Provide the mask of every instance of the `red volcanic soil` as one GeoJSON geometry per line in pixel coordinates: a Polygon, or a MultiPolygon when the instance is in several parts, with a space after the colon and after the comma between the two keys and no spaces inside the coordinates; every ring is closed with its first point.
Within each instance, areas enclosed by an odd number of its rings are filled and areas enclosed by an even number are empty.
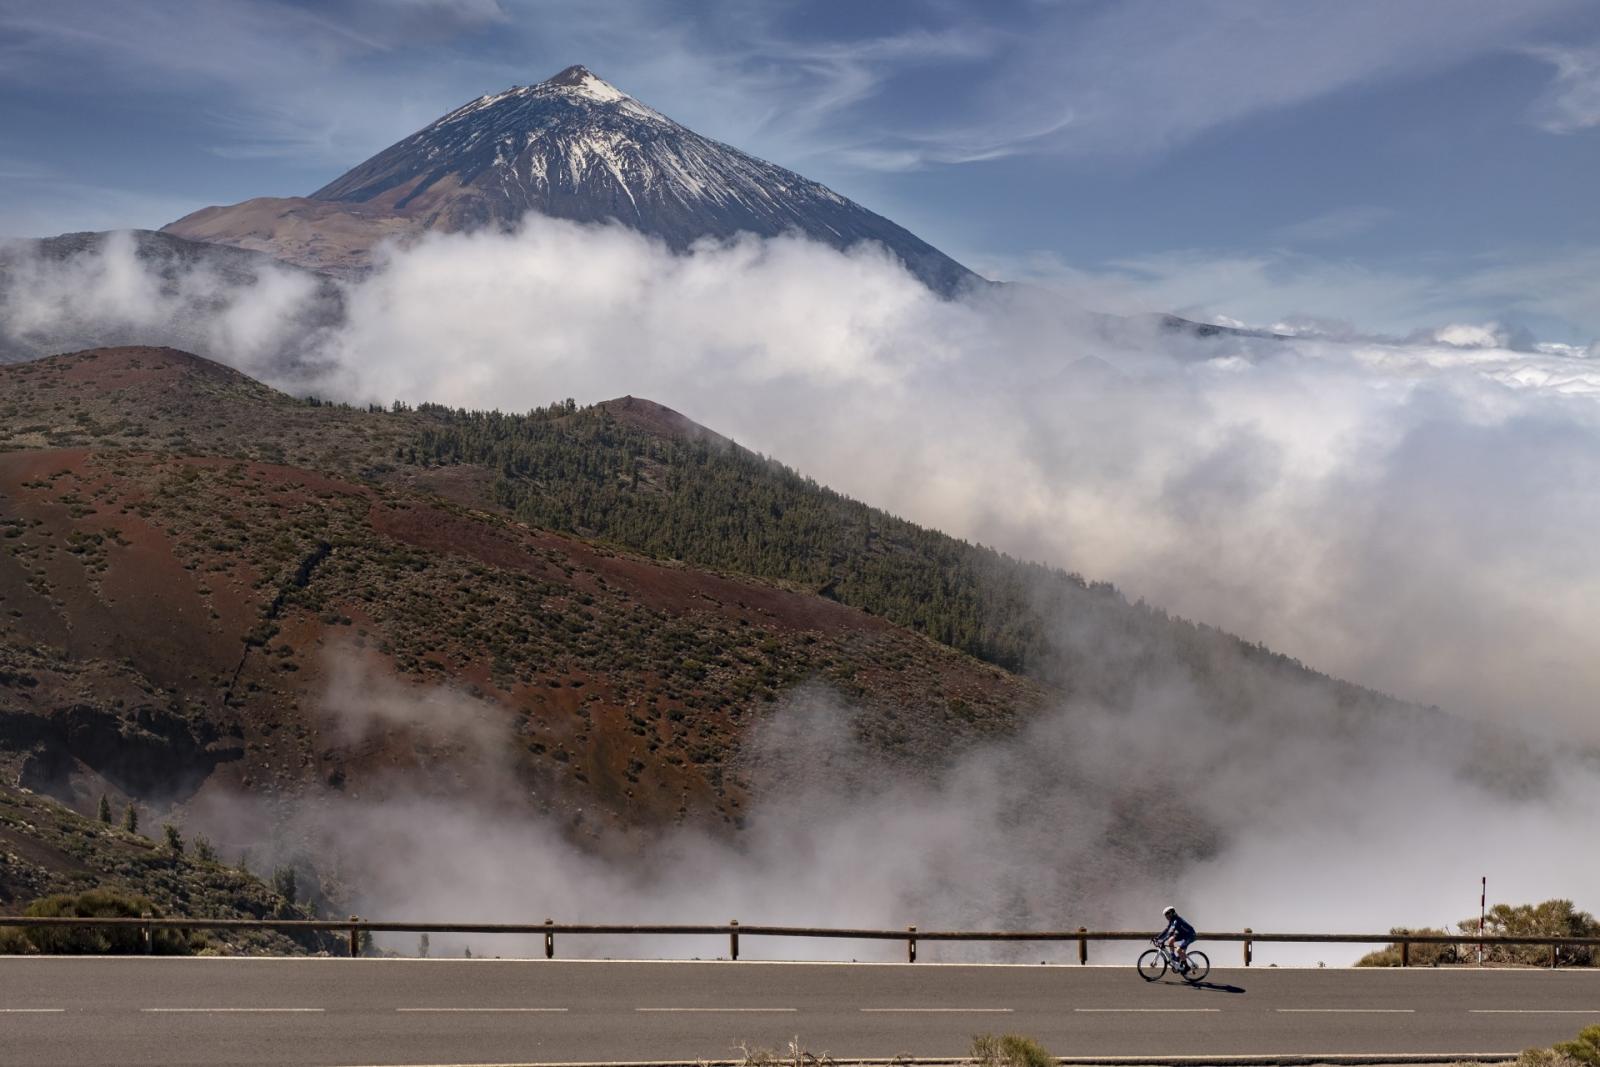
{"type": "MultiPolygon", "coordinates": [[[[738,578],[623,555],[568,537],[523,526],[492,527],[479,519],[426,506],[375,509],[372,525],[377,532],[431,551],[463,555],[491,565],[548,576],[557,570],[544,554],[555,551],[587,572],[627,591],[647,607],[674,614],[710,607],[732,619],[767,624],[787,630],[894,631],[892,624],[829,599],[738,578]]],[[[593,592],[593,581],[575,583],[593,592]]]]}
{"type": "MultiPolygon", "coordinates": [[[[838,602],[771,583],[650,560],[516,522],[479,502],[496,474],[478,467],[427,468],[395,461],[424,423],[413,415],[301,404],[207,360],[164,349],[106,349],[0,369],[0,770],[89,812],[100,794],[204,806],[237,789],[273,797],[328,792],[371,798],[396,792],[502,796],[509,808],[555,815],[574,836],[688,820],[733,829],[749,800],[740,751],[750,732],[800,687],[823,686],[860,710],[860,734],[889,758],[940,760],[963,738],[1004,731],[1046,698],[1038,687],[838,602]]],[[[607,410],[663,433],[710,433],[660,405],[625,398],[607,410]]]]}

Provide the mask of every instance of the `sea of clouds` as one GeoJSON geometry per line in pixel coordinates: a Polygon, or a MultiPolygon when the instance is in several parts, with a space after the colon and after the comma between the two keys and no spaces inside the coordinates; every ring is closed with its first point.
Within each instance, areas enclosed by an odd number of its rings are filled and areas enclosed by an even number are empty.
{"type": "MultiPolygon", "coordinates": [[[[368,884],[372,905],[387,913],[471,894],[458,875],[498,856],[505,883],[472,899],[478,911],[508,918],[534,898],[573,915],[622,919],[642,909],[695,920],[984,925],[1129,924],[1171,895],[1193,903],[1203,926],[1377,926],[1451,922],[1471,910],[1480,873],[1503,900],[1592,895],[1600,861],[1580,848],[1600,796],[1596,604],[1600,602],[1600,365],[1588,349],[1538,344],[1490,324],[1449,323],[1410,337],[1194,335],[1149,316],[1099,315],[1070,287],[977,287],[957,301],[935,298],[878,248],[838,251],[797,238],[709,243],[683,256],[630,231],[532,218],[516,234],[438,235],[383,255],[371,276],[341,284],[342,321],[328,326],[319,286],[291,271],[264,269],[255,285],[223,284],[200,264],[154,279],[127,237],[68,260],[14,263],[0,305],[9,335],[33,345],[94,325],[93,339],[180,344],[292,390],[354,401],[424,401],[519,410],[571,395],[583,403],[630,393],[662,402],[837,489],[929,526],[1068,568],[1297,657],[1320,670],[1445,710],[1458,719],[1338,723],[1308,693],[1302,705],[1281,691],[1235,718],[1194,718],[1181,671],[1122,707],[1061,708],[1016,740],[974,752],[929,781],[852,777],[850,790],[816,790],[805,776],[770,777],[742,845],[668,835],[628,867],[562,852],[554,829],[486,820],[472,804],[419,799],[428,810],[394,824],[379,855],[432,855],[429,867],[368,884]],[[1174,827],[1197,846],[1120,855],[1106,846],[1107,796],[1145,774],[1151,795],[1178,796],[1199,821],[1174,827]],[[884,840],[907,843],[885,865],[884,840]]],[[[787,743],[829,766],[850,766],[849,711],[825,694],[798,695],[764,734],[805,724],[787,743]]]]}

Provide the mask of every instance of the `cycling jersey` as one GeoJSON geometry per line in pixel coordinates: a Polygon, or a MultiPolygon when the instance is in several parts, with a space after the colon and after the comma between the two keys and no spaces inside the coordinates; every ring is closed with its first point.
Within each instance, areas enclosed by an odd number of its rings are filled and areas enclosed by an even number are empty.
{"type": "Polygon", "coordinates": [[[1196,939],[1196,929],[1180,916],[1175,914],[1157,940],[1164,941],[1175,935],[1181,944],[1187,945],[1196,939]]]}

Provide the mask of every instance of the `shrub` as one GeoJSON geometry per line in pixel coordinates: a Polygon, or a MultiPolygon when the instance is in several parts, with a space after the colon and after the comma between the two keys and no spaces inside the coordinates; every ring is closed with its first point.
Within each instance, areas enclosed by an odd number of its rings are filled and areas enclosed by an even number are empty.
{"type": "Polygon", "coordinates": [[[833,1067],[834,1061],[827,1051],[815,1055],[803,1047],[798,1035],[788,1042],[786,1050],[781,1051],[759,1046],[753,1047],[742,1043],[736,1047],[742,1055],[741,1067],[833,1067]]]}
{"type": "MultiPolygon", "coordinates": [[[[1483,930],[1487,936],[1600,937],[1600,923],[1590,914],[1577,910],[1570,900],[1555,899],[1535,905],[1496,905],[1488,910],[1483,930]]],[[[1546,966],[1550,959],[1548,945],[1484,945],[1484,962],[1497,965],[1546,966]]],[[[1409,960],[1415,966],[1477,962],[1477,946],[1467,943],[1439,945],[1412,945],[1409,960]]],[[[1569,966],[1593,966],[1600,962],[1600,956],[1592,946],[1578,945],[1561,947],[1559,962],[1569,966]]],[[[1454,932],[1436,929],[1402,930],[1392,928],[1391,933],[1473,937],[1478,934],[1478,918],[1472,917],[1457,924],[1454,932]]],[[[1400,948],[1398,942],[1361,958],[1357,966],[1400,966],[1400,948]]]]}
{"type": "Polygon", "coordinates": [[[1057,1060],[1034,1039],[1017,1034],[994,1035],[988,1033],[974,1036],[971,1055],[976,1067],[1056,1067],[1057,1060]]]}
{"type": "Polygon", "coordinates": [[[1522,1051],[1514,1062],[1516,1067],[1580,1067],[1578,1062],[1553,1049],[1545,1048],[1531,1048],[1522,1051]]]}
{"type": "MultiPolygon", "coordinates": [[[[1485,935],[1495,936],[1600,937],[1600,925],[1591,914],[1577,910],[1571,900],[1555,899],[1535,905],[1515,905],[1497,904],[1488,911],[1484,928],[1485,935]]],[[[1541,945],[1494,945],[1485,947],[1485,962],[1497,964],[1546,965],[1549,960],[1549,948],[1541,945]]],[[[1562,947],[1560,960],[1567,965],[1592,966],[1597,962],[1593,946],[1562,947]]],[[[1461,933],[1477,934],[1477,918],[1471,918],[1458,924],[1461,933]]]]}
{"type": "Polygon", "coordinates": [[[184,843],[178,828],[169,822],[163,825],[166,846],[176,858],[184,853],[184,843]]]}
{"type": "Polygon", "coordinates": [[[212,863],[217,862],[218,858],[215,848],[207,838],[201,835],[197,835],[194,839],[194,846],[196,858],[203,862],[212,863]]]}
{"type": "MultiPolygon", "coordinates": [[[[1410,965],[1415,966],[1433,966],[1460,962],[1457,946],[1453,944],[1413,944],[1410,948],[1410,965]]],[[[1397,967],[1401,965],[1401,947],[1398,942],[1360,958],[1356,965],[1368,967],[1397,967]]],[[[1448,932],[1442,929],[1426,928],[1411,930],[1391,928],[1390,934],[1409,934],[1433,936],[1447,936],[1448,932]]]]}
{"type": "Polygon", "coordinates": [[[291,904],[295,903],[297,895],[296,875],[293,866],[281,866],[274,869],[272,877],[272,883],[275,890],[284,900],[291,904]]]}
{"type": "MultiPolygon", "coordinates": [[[[22,934],[34,951],[47,954],[102,954],[139,953],[143,951],[142,930],[136,927],[41,927],[22,927],[22,934]]],[[[77,894],[58,894],[33,901],[23,913],[29,917],[137,918],[146,914],[159,917],[160,911],[148,898],[106,889],[96,889],[77,894]]],[[[152,932],[152,952],[169,955],[189,954],[193,947],[187,935],[180,931],[157,929],[152,932]]]]}
{"type": "Polygon", "coordinates": [[[1588,1026],[1580,1032],[1575,1040],[1556,1044],[1553,1050],[1556,1054],[1565,1056],[1588,1067],[1600,1067],[1600,1025],[1588,1026]]]}

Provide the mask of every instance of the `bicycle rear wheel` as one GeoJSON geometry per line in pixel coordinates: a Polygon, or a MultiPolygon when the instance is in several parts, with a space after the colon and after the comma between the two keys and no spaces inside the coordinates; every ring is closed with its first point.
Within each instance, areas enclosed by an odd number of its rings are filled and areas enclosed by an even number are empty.
{"type": "Polygon", "coordinates": [[[1159,979],[1166,973],[1167,963],[1162,953],[1156,949],[1151,949],[1146,951],[1139,957],[1137,966],[1140,976],[1149,983],[1159,979]]]}
{"type": "Polygon", "coordinates": [[[1185,980],[1193,984],[1203,981],[1208,975],[1210,966],[1208,958],[1204,952],[1190,949],[1187,953],[1188,971],[1183,976],[1185,980]]]}

